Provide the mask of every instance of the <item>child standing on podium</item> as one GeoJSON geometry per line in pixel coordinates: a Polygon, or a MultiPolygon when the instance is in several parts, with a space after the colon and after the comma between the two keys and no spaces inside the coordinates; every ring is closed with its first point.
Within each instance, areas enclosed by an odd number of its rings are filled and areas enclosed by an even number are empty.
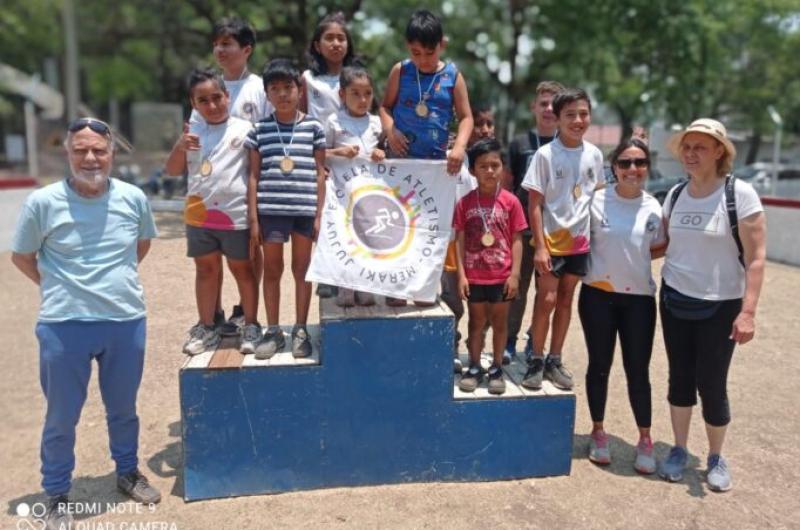
{"type": "Polygon", "coordinates": [[[457,248],[460,296],[468,301],[469,323],[469,336],[468,345],[470,365],[459,381],[459,389],[465,392],[472,392],[478,387],[484,376],[480,363],[482,344],[482,332],[487,322],[491,323],[493,343],[493,362],[488,373],[488,391],[494,395],[506,392],[502,369],[503,353],[507,336],[507,322],[509,303],[517,294],[522,250],[522,232],[527,226],[521,204],[513,194],[502,188],[503,164],[500,144],[495,138],[488,138],[478,142],[468,150],[469,169],[478,181],[478,188],[463,197],[456,206],[454,225],[457,235],[457,248]]]}

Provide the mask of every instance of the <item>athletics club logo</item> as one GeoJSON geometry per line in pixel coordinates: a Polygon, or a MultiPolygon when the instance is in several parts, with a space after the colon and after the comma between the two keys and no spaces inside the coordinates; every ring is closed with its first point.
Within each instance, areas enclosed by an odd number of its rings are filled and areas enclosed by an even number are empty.
{"type": "Polygon", "coordinates": [[[390,259],[404,254],[413,241],[417,221],[419,217],[419,208],[414,206],[411,201],[415,193],[411,191],[403,196],[399,187],[392,188],[382,184],[367,184],[359,187],[352,191],[347,208],[345,225],[348,231],[348,243],[354,256],[362,256],[378,259],[390,259]]]}

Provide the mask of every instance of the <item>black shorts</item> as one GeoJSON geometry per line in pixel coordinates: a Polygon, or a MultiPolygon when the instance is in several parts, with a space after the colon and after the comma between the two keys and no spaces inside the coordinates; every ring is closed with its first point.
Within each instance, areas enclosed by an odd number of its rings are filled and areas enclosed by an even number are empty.
{"type": "MultiPolygon", "coordinates": [[[[551,262],[552,268],[550,272],[555,276],[559,278],[566,274],[571,274],[580,277],[584,277],[588,272],[589,253],[582,254],[561,256],[551,256],[551,262]]],[[[536,277],[541,275],[536,271],[536,277]]]]}
{"type": "Polygon", "coordinates": [[[261,232],[263,243],[285,243],[289,241],[291,233],[296,233],[306,238],[313,239],[314,233],[314,217],[302,216],[259,215],[259,225],[261,232]]]}
{"type": "Polygon", "coordinates": [[[191,258],[201,257],[216,252],[221,252],[226,258],[234,260],[249,260],[249,230],[223,230],[211,229],[186,225],[187,249],[187,256],[191,258]]]}
{"type": "Polygon", "coordinates": [[[499,284],[469,284],[469,289],[470,293],[468,297],[468,303],[501,303],[511,301],[504,294],[505,283],[501,283],[499,284]]]}

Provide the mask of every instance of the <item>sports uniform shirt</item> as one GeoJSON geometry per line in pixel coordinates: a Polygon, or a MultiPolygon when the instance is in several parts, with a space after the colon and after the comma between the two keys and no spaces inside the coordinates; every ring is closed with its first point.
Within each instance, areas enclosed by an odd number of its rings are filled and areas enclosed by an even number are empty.
{"type": "Polygon", "coordinates": [[[446,63],[441,69],[434,73],[419,73],[419,84],[417,80],[417,68],[409,58],[401,63],[397,100],[392,110],[395,126],[409,140],[407,158],[436,159],[446,159],[449,136],[449,130],[454,113],[454,90],[458,73],[456,65],[451,62],[446,63]],[[427,116],[421,117],[416,114],[416,107],[420,100],[420,91],[430,96],[425,100],[428,110],[427,116]]]}
{"type": "Polygon", "coordinates": [[[665,237],[663,227],[661,206],[655,198],[645,192],[637,198],[623,198],[616,193],[616,185],[595,192],[590,208],[591,222],[591,237],[588,273],[583,279],[583,283],[610,292],[653,296],[657,289],[651,273],[651,247],[664,243],[665,237]]]}
{"type": "Polygon", "coordinates": [[[544,196],[542,212],[544,237],[550,255],[575,255],[588,253],[590,249],[590,220],[589,209],[592,197],[599,181],[603,174],[603,155],[597,147],[586,141],[574,149],[565,146],[558,137],[551,142],[537,150],[521,184],[524,189],[537,191],[544,196]]]}
{"type": "Polygon", "coordinates": [[[248,152],[244,147],[245,138],[253,126],[251,122],[230,116],[223,124],[209,124],[201,122],[190,125],[190,132],[198,135],[201,148],[199,153],[187,158],[188,186],[184,216],[186,224],[197,227],[221,230],[242,230],[248,228],[247,217],[247,187],[249,163],[248,152]],[[211,170],[210,174],[204,175],[204,170],[208,170],[208,163],[211,170]]]}

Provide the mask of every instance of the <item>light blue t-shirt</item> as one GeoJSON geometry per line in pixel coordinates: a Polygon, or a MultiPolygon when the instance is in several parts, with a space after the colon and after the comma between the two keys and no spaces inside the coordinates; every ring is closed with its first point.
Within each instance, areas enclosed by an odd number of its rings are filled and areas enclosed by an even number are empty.
{"type": "Polygon", "coordinates": [[[107,193],[98,198],[86,198],[79,195],[63,180],[34,191],[25,202],[19,217],[12,246],[14,252],[24,254],[37,252],[41,294],[40,322],[57,322],[69,320],[100,320],[123,321],[145,317],[144,293],[137,272],[137,242],[156,237],[156,229],[150,206],[144,194],[139,188],[112,178],[107,193]]]}

